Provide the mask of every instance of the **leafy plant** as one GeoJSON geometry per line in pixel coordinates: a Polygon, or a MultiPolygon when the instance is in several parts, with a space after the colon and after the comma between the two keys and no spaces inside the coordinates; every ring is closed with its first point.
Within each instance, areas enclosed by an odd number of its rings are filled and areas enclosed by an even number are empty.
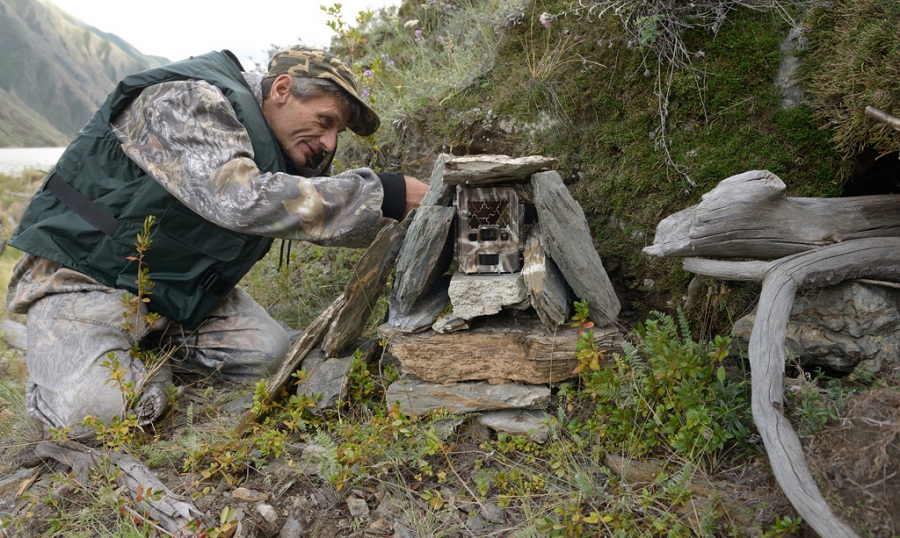
{"type": "Polygon", "coordinates": [[[746,387],[743,381],[728,382],[722,362],[727,355],[728,338],[718,336],[710,343],[695,342],[691,337],[684,314],[679,310],[678,315],[680,326],[669,315],[654,312],[651,319],[636,329],[637,346],[625,345],[625,355],[615,357],[615,367],[587,371],[583,376],[586,392],[597,401],[597,415],[611,417],[609,423],[601,428],[600,434],[610,446],[625,446],[637,454],[642,454],[662,444],[689,458],[712,454],[724,447],[727,442],[741,441],[749,435],[749,425],[744,412],[746,408],[746,387]]]}

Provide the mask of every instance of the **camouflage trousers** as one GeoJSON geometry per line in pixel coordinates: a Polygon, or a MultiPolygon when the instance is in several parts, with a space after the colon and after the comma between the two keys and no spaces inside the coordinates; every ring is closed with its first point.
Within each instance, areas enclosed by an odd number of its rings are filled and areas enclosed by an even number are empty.
{"type": "Polygon", "coordinates": [[[123,327],[123,291],[107,288],[43,295],[27,307],[27,329],[28,347],[26,360],[29,373],[26,389],[26,409],[29,415],[46,425],[54,428],[73,427],[76,435],[87,430],[77,426],[88,414],[104,422],[125,411],[122,391],[113,380],[109,362],[110,353],[116,357],[124,374],[123,380],[144,391],[138,405],[146,404],[151,395],[162,402],[163,408],[138,413],[145,424],[159,417],[165,406],[165,394],[160,395],[160,387],[167,387],[171,378],[168,367],[176,371],[206,372],[228,380],[253,381],[276,371],[289,349],[289,339],[284,329],[241,288],[235,287],[212,311],[207,322],[191,333],[178,324],[162,318],[151,324],[139,319],[130,330],[123,327]],[[160,371],[148,372],[144,364],[129,352],[139,342],[159,349],[169,359],[160,371]]]}

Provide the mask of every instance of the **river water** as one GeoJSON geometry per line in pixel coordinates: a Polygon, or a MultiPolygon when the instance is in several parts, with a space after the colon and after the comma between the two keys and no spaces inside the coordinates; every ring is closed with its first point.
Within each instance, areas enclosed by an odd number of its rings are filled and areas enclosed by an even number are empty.
{"type": "Polygon", "coordinates": [[[31,168],[48,171],[58,160],[65,148],[61,147],[55,147],[53,148],[0,148],[0,173],[5,174],[16,174],[27,168],[31,168]]]}

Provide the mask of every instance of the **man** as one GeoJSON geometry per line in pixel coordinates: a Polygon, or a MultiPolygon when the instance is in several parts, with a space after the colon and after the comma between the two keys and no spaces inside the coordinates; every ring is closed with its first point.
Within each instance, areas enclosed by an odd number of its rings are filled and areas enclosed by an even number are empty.
{"type": "Polygon", "coordinates": [[[422,197],[427,186],[401,174],[379,174],[360,168],[330,178],[322,177],[336,149],[338,133],[347,128],[364,137],[376,132],[380,118],[359,95],[351,71],[339,59],[325,52],[297,45],[274,54],[266,76],[244,73],[230,52],[215,52],[124,78],[69,146],[31,203],[9,243],[27,253],[14,270],[8,296],[9,311],[28,314],[26,412],[48,427],[87,431],[77,426],[88,414],[104,422],[126,410],[120,387],[111,382],[113,358],[118,361],[123,380],[144,390],[134,410],[145,425],[164,412],[168,369],[153,373],[128,352],[148,335],[180,346],[172,360],[183,369],[218,372],[228,380],[254,380],[275,370],[290,348],[286,332],[235,283],[267,252],[273,238],[306,240],[326,245],[366,246],[386,218],[401,219],[422,197]],[[151,296],[129,328],[123,325],[123,293],[137,294],[138,265],[134,242],[147,214],[158,218],[151,232],[152,246],[143,257],[154,285],[151,296]],[[154,322],[149,311],[163,316],[154,322]]]}

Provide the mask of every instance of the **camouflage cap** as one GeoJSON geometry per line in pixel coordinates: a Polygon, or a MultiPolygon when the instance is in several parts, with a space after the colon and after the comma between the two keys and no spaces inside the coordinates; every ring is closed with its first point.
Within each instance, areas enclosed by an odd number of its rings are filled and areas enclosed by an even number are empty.
{"type": "Polygon", "coordinates": [[[285,74],[295,77],[323,78],[332,81],[348,92],[352,98],[361,105],[362,113],[358,122],[348,125],[349,129],[362,136],[368,136],[374,134],[380,126],[380,118],[364,99],[360,97],[354,77],[349,67],[335,56],[325,51],[300,45],[278,50],[269,61],[266,78],[275,77],[285,74]]]}

